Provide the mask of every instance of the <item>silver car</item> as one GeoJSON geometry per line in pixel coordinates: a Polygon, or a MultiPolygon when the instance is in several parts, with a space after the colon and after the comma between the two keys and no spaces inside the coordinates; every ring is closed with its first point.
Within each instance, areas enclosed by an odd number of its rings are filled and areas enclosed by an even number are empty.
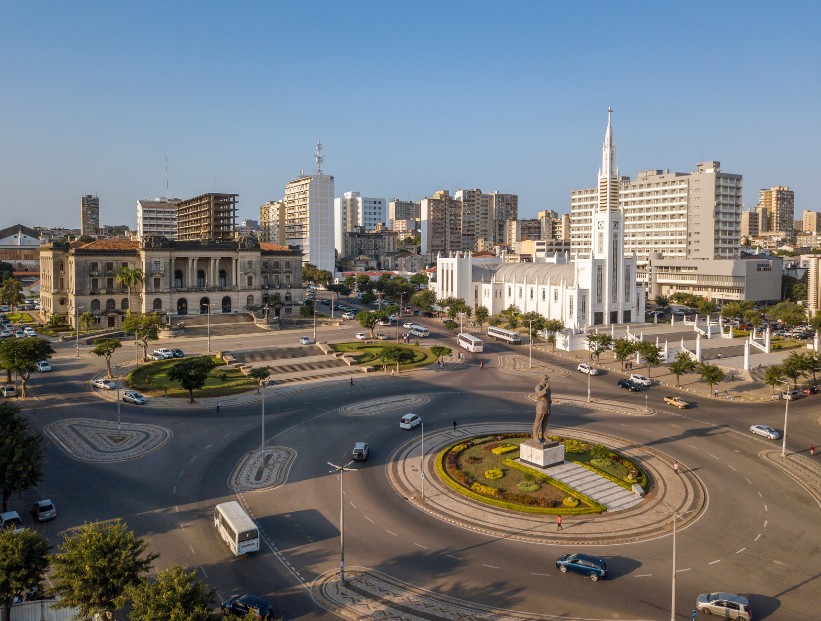
{"type": "Polygon", "coordinates": [[[768,439],[775,440],[782,438],[780,432],[767,425],[760,424],[756,425],[751,425],[750,430],[753,434],[762,436],[768,439]]]}
{"type": "Polygon", "coordinates": [[[740,619],[746,621],[750,621],[752,617],[751,607],[747,598],[738,595],[722,592],[701,594],[697,597],[696,604],[697,611],[716,615],[720,617],[731,619],[740,619]]]}

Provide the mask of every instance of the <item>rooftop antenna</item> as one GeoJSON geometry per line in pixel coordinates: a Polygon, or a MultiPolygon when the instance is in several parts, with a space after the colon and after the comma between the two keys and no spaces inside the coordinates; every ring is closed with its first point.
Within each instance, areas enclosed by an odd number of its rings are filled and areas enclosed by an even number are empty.
{"type": "Polygon", "coordinates": [[[321,154],[322,152],[322,147],[321,142],[318,141],[316,145],[316,160],[317,176],[322,175],[322,167],[321,169],[323,158],[321,154]]]}
{"type": "Polygon", "coordinates": [[[165,159],[165,165],[166,187],[166,192],[165,194],[166,198],[170,198],[169,188],[168,167],[168,159],[166,154],[165,159]]]}

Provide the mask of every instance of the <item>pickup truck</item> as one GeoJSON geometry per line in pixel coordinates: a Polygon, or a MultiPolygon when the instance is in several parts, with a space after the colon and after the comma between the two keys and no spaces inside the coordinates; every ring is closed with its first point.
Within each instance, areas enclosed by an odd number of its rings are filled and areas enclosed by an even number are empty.
{"type": "Polygon", "coordinates": [[[677,407],[681,409],[686,409],[690,407],[690,405],[688,402],[677,396],[665,396],[664,399],[665,403],[677,407]]]}

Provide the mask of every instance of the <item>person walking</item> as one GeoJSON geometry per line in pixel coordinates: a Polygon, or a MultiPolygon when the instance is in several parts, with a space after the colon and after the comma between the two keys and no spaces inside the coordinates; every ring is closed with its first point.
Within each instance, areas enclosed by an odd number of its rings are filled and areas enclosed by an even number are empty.
{"type": "Polygon", "coordinates": [[[221,403],[220,401],[217,401],[216,408],[216,414],[218,414],[220,413],[221,403]]]}
{"type": "Polygon", "coordinates": [[[484,361],[480,361],[480,369],[483,370],[484,368],[484,361]]]}
{"type": "Polygon", "coordinates": [[[354,380],[352,376],[350,378],[350,385],[353,386],[354,384],[354,380]]]}
{"type": "Polygon", "coordinates": [[[457,430],[457,421],[454,419],[452,423],[453,427],[454,434],[457,430]]]}
{"type": "Polygon", "coordinates": [[[563,528],[563,522],[561,514],[556,516],[557,531],[561,531],[563,528]]]}
{"type": "Polygon", "coordinates": [[[811,444],[810,449],[810,456],[814,456],[815,448],[814,444],[811,444]]]}
{"type": "Polygon", "coordinates": [[[678,476],[679,472],[679,464],[676,462],[674,462],[673,469],[674,471],[678,476]]]}

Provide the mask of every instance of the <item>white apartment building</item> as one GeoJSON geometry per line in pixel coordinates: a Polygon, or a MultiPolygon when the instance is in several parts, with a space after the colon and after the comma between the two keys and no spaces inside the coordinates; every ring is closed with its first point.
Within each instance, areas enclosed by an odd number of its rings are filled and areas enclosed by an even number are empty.
{"type": "Polygon", "coordinates": [[[286,237],[285,232],[286,213],[284,201],[270,201],[260,206],[260,241],[264,242],[268,242],[281,245],[285,245],[285,241],[286,237]]]}
{"type": "Polygon", "coordinates": [[[303,254],[303,261],[311,264],[320,269],[335,273],[334,208],[334,177],[320,173],[313,175],[303,175],[286,184],[284,201],[285,205],[285,244],[289,246],[299,246],[303,254]]]}
{"type": "MultiPolygon", "coordinates": [[[[623,208],[625,233],[624,251],[628,255],[635,253],[640,266],[644,267],[638,276],[646,279],[646,266],[650,257],[657,254],[673,259],[727,259],[738,258],[741,227],[742,195],[742,176],[721,172],[719,161],[698,163],[696,171],[689,173],[677,173],[666,170],[652,170],[640,172],[634,181],[627,177],[620,177],[620,203],[623,208]]],[[[592,228],[592,211],[596,201],[597,188],[571,191],[571,251],[582,257],[590,253],[592,228]]]]}
{"type": "Polygon", "coordinates": [[[170,240],[177,240],[177,206],[181,199],[171,198],[160,197],[153,200],[142,199],[137,201],[137,238],[141,240],[150,235],[162,236],[170,240]]]}
{"type": "Polygon", "coordinates": [[[345,234],[358,230],[369,232],[376,230],[379,225],[386,225],[388,221],[387,201],[383,198],[364,197],[358,192],[353,191],[345,193],[340,197],[334,199],[334,244],[338,253],[344,253],[345,243],[345,234]]]}

